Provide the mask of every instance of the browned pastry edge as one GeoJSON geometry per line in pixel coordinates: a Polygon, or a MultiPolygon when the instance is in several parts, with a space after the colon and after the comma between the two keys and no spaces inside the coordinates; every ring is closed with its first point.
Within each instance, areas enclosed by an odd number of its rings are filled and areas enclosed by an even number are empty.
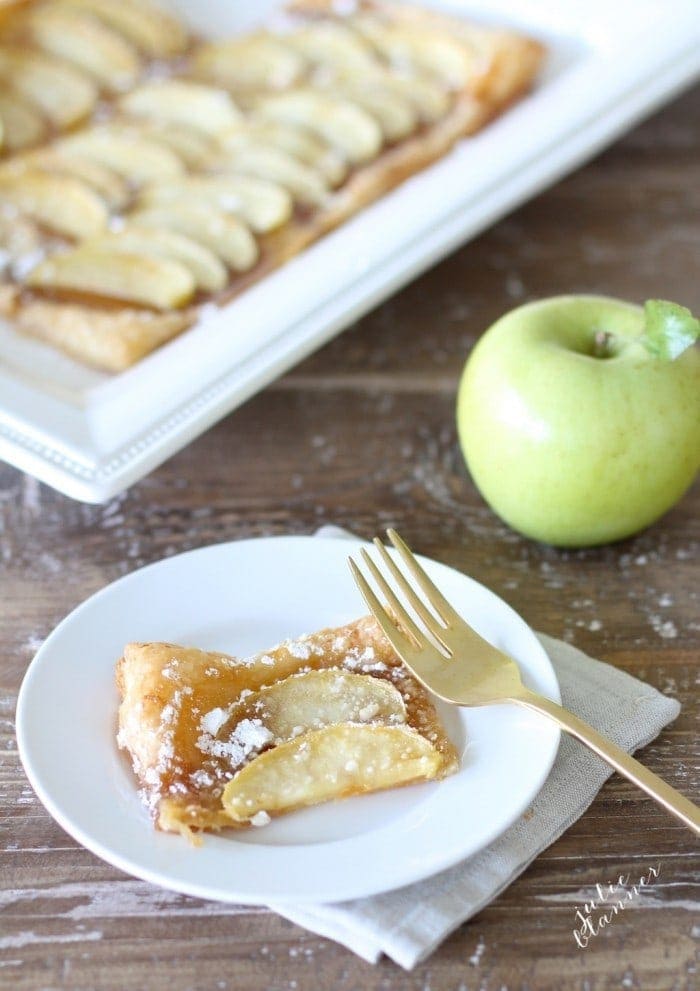
{"type": "MultiPolygon", "coordinates": [[[[493,33],[487,72],[477,76],[469,90],[458,94],[448,115],[387,150],[371,163],[354,171],[349,180],[331,196],[327,204],[307,218],[297,218],[260,239],[261,259],[253,269],[237,278],[215,301],[223,305],[365,207],[446,154],[460,138],[473,134],[530,88],[545,51],[535,40],[505,31],[493,33]]],[[[109,310],[82,304],[69,304],[24,293],[7,284],[0,284],[0,315],[11,319],[17,330],[55,346],[84,363],[109,372],[124,371],[146,355],[197,322],[199,307],[159,313],[136,307],[109,310]]],[[[425,18],[427,23],[439,23],[443,28],[455,20],[440,14],[394,4],[381,4],[381,9],[390,10],[393,17],[425,18]]],[[[324,12],[332,11],[332,0],[298,0],[291,9],[324,12]]],[[[365,0],[364,6],[375,6],[365,0]]]]}
{"type": "Polygon", "coordinates": [[[0,284],[0,315],[12,319],[14,327],[27,335],[48,343],[81,362],[103,370],[118,372],[130,367],[162,344],[172,339],[193,324],[197,318],[197,310],[193,308],[160,312],[132,307],[101,309],[80,304],[57,302],[38,296],[24,300],[21,288],[10,284],[0,284]]]}

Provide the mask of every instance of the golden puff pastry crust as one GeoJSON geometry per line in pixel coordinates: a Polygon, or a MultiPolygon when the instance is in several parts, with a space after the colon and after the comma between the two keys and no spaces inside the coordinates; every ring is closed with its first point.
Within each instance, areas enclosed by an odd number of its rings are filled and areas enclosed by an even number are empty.
{"type": "Polygon", "coordinates": [[[194,309],[159,312],[131,307],[103,308],[36,297],[23,300],[21,291],[14,285],[0,283],[0,316],[8,318],[19,331],[53,346],[79,361],[110,372],[120,372],[132,366],[159,346],[180,334],[196,321],[197,315],[194,309]]]}

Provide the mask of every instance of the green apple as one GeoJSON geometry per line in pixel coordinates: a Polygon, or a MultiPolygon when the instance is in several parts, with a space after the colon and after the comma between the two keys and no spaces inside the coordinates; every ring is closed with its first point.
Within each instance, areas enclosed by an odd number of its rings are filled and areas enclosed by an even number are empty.
{"type": "Polygon", "coordinates": [[[551,298],[521,306],[502,317],[480,338],[465,367],[458,394],[457,423],[462,449],[473,481],[493,510],[513,528],[534,539],[560,546],[589,546],[621,539],[651,524],[678,501],[694,479],[700,463],[700,355],[694,345],[700,325],[685,308],[661,301],[649,301],[644,308],[612,298],[574,295],[551,298]]]}

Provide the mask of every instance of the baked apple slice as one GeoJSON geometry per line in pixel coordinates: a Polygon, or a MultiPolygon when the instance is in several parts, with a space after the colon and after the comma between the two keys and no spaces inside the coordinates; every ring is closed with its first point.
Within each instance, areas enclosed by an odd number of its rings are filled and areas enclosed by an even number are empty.
{"type": "Polygon", "coordinates": [[[289,219],[292,213],[293,205],[291,195],[279,185],[247,176],[203,176],[197,175],[151,184],[144,188],[140,196],[140,204],[146,206],[160,205],[180,201],[192,203],[202,202],[240,217],[256,232],[266,232],[279,227],[289,219]]]}
{"type": "Polygon", "coordinates": [[[0,87],[0,116],[3,126],[3,148],[11,153],[36,144],[46,135],[46,125],[41,115],[34,106],[16,93],[7,88],[0,87]]]}
{"type": "Polygon", "coordinates": [[[0,241],[3,251],[2,264],[0,268],[3,277],[0,281],[0,314],[4,317],[12,316],[12,299],[8,292],[4,277],[10,273],[17,278],[21,278],[27,266],[31,267],[33,258],[40,257],[36,252],[41,252],[44,239],[44,232],[32,218],[13,209],[5,210],[0,207],[0,241]]]}
{"type": "Polygon", "coordinates": [[[399,94],[383,85],[381,81],[369,74],[359,74],[354,72],[334,79],[327,86],[328,91],[334,95],[350,101],[363,109],[379,123],[384,138],[389,142],[395,142],[403,139],[415,131],[418,125],[418,114],[413,104],[405,95],[399,94]]]}
{"type": "Polygon", "coordinates": [[[289,154],[274,147],[251,140],[247,147],[243,142],[234,147],[229,146],[226,150],[213,157],[205,164],[208,170],[255,177],[271,181],[284,187],[296,201],[302,204],[315,206],[321,204],[327,198],[329,191],[328,185],[321,173],[300,162],[289,154]]]}
{"type": "Polygon", "coordinates": [[[127,224],[123,229],[110,232],[90,241],[85,247],[104,249],[121,253],[140,254],[174,260],[183,265],[194,277],[196,288],[204,292],[217,292],[222,290],[228,282],[227,270],[217,255],[200,243],[181,233],[127,224]]]}
{"type": "Polygon", "coordinates": [[[183,25],[161,8],[141,0],[61,0],[62,4],[82,11],[95,16],[127,39],[145,55],[151,58],[168,58],[183,52],[187,46],[188,36],[183,25]]]}
{"type": "Polygon", "coordinates": [[[50,230],[71,238],[82,239],[101,232],[106,228],[108,220],[108,210],[102,198],[83,182],[68,175],[55,174],[33,169],[18,171],[10,170],[0,172],[0,202],[10,203],[20,211],[50,230]]]}
{"type": "Polygon", "coordinates": [[[131,182],[138,185],[180,175],[185,171],[182,162],[171,150],[158,142],[144,137],[135,129],[106,126],[93,128],[71,135],[61,140],[56,147],[92,160],[109,168],[131,182]]]}
{"type": "Polygon", "coordinates": [[[83,119],[91,112],[97,100],[97,88],[90,78],[67,63],[32,49],[16,51],[9,48],[0,48],[0,77],[6,83],[11,84],[15,91],[37,107],[55,127],[60,128],[71,126],[83,119]]]}
{"type": "Polygon", "coordinates": [[[120,210],[126,205],[131,195],[127,183],[118,174],[97,162],[48,146],[29,153],[16,163],[18,173],[27,167],[33,168],[56,175],[67,175],[79,180],[95,191],[112,210],[120,210]]]}
{"type": "Polygon", "coordinates": [[[479,56],[478,50],[465,39],[455,37],[446,31],[431,30],[422,24],[390,22],[371,15],[364,15],[353,18],[353,23],[361,32],[391,64],[427,72],[447,86],[456,89],[467,87],[474,78],[479,56]]]}
{"type": "Polygon", "coordinates": [[[160,122],[186,126],[213,136],[241,121],[242,115],[227,92],[204,84],[173,79],[149,81],[122,97],[119,102],[120,108],[128,115],[153,119],[160,122]]]}
{"type": "Polygon", "coordinates": [[[202,45],[195,52],[191,61],[191,72],[197,78],[216,83],[234,91],[252,91],[285,89],[299,80],[303,75],[306,64],[304,58],[292,49],[264,32],[202,45]]]}
{"type": "Polygon", "coordinates": [[[221,142],[225,148],[247,147],[251,142],[260,142],[290,155],[321,174],[330,186],[334,187],[338,185],[347,177],[348,165],[346,158],[319,136],[304,128],[277,120],[259,119],[254,115],[247,119],[245,125],[230,130],[221,136],[221,142]]]}
{"type": "Polygon", "coordinates": [[[258,721],[269,733],[272,740],[278,744],[310,730],[343,722],[401,724],[406,722],[406,708],[400,693],[389,681],[338,669],[327,669],[299,673],[249,694],[229,709],[216,735],[223,738],[243,721],[258,721]]]}
{"type": "Polygon", "coordinates": [[[110,91],[121,91],[134,84],[139,74],[141,66],[137,52],[124,38],[94,18],[79,11],[57,3],[32,6],[22,20],[21,27],[26,30],[31,40],[43,50],[66,61],[83,70],[96,80],[99,85],[110,91]]]}
{"type": "Polygon", "coordinates": [[[247,226],[237,218],[227,213],[223,213],[215,207],[201,202],[193,203],[174,200],[154,207],[136,210],[129,215],[129,220],[141,227],[149,227],[174,231],[185,235],[210,249],[233,271],[242,272],[249,270],[258,261],[259,251],[256,240],[247,226]]]}
{"type": "Polygon", "coordinates": [[[140,135],[170,149],[189,169],[196,169],[220,150],[219,142],[203,131],[183,124],[157,120],[149,117],[137,120],[130,119],[126,122],[117,121],[116,126],[123,124],[126,128],[137,130],[140,135]]]}
{"type": "Polygon", "coordinates": [[[381,88],[390,91],[412,103],[421,121],[426,124],[434,124],[447,114],[451,105],[452,97],[448,88],[426,73],[417,71],[403,74],[396,70],[377,69],[374,73],[369,73],[364,77],[367,83],[376,81],[381,88]]]}
{"type": "Polygon", "coordinates": [[[262,753],[241,769],[225,787],[222,797],[223,810],[237,823],[265,824],[267,817],[328,801],[434,778],[442,763],[441,755],[433,745],[415,730],[407,726],[339,724],[304,734],[262,753]]]}
{"type": "Polygon", "coordinates": [[[256,113],[264,118],[303,126],[318,134],[327,141],[353,164],[364,164],[379,155],[382,144],[382,131],[374,117],[352,102],[331,95],[323,91],[307,88],[298,88],[284,93],[263,97],[256,107],[256,113]]]}
{"type": "Polygon", "coordinates": [[[360,34],[338,20],[321,20],[310,22],[299,29],[286,33],[283,37],[284,43],[292,48],[313,64],[327,67],[334,72],[345,71],[368,73],[378,64],[377,56],[371,44],[360,34]]]}
{"type": "Polygon", "coordinates": [[[50,256],[31,270],[25,281],[30,287],[53,290],[61,290],[130,302],[160,310],[176,309],[185,305],[193,296],[195,289],[195,279],[188,269],[178,261],[146,254],[122,252],[105,248],[82,246],[74,250],[50,256]]]}

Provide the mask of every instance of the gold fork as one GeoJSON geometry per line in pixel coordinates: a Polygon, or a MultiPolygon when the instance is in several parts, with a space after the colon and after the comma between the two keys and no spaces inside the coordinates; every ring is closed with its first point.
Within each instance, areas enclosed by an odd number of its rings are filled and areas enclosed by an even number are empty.
{"type": "Polygon", "coordinates": [[[595,729],[558,704],[530,690],[523,685],[516,662],[483,639],[458,614],[436,587],[396,531],[390,528],[386,534],[422,593],[422,597],[377,537],[374,544],[393,582],[419,622],[414,619],[366,550],[361,551],[366,566],[389,607],[383,605],[351,557],[349,562],[355,580],[370,610],[400,658],[426,688],[438,697],[461,706],[477,706],[506,702],[513,702],[548,716],[563,729],[581,741],[695,832],[700,835],[700,809],[680,793],[595,729]]]}

